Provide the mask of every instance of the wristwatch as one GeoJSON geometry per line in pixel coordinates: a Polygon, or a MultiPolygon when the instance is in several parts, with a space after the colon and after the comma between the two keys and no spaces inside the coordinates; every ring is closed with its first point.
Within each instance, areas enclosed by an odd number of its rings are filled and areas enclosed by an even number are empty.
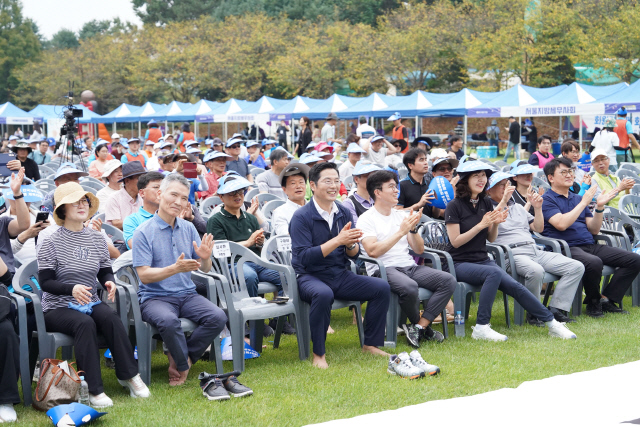
{"type": "Polygon", "coordinates": [[[352,250],[356,247],[356,243],[354,243],[350,246],[347,246],[346,249],[350,251],[351,250],[352,250]]]}

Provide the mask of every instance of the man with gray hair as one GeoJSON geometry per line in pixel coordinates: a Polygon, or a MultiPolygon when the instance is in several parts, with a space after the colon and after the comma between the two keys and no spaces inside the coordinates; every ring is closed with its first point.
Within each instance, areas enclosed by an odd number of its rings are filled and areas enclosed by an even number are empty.
{"type": "Polygon", "coordinates": [[[279,177],[280,173],[289,165],[290,161],[289,153],[283,149],[279,148],[272,151],[269,157],[271,169],[260,174],[255,178],[255,182],[257,183],[260,193],[267,193],[275,195],[283,200],[287,199],[286,195],[283,191],[279,177]]]}
{"type": "Polygon", "coordinates": [[[159,208],[152,218],[140,225],[134,234],[133,265],[140,279],[138,295],[143,320],[157,328],[168,349],[169,367],[169,384],[174,386],[184,384],[192,364],[198,361],[212,341],[223,330],[227,317],[222,310],[206,298],[197,293],[195,284],[191,280],[191,271],[209,272],[212,266],[211,257],[213,245],[213,235],[205,234],[202,240],[192,223],[178,217],[188,204],[190,182],[180,174],[170,174],[163,179],[159,192],[159,208]],[[187,340],[181,328],[179,318],[183,317],[195,322],[198,326],[187,340]]]}

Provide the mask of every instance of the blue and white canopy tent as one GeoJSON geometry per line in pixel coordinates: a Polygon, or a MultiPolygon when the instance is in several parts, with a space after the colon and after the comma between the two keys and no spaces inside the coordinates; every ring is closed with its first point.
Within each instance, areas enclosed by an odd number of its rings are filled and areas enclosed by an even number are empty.
{"type": "Polygon", "coordinates": [[[487,117],[492,118],[497,117],[501,117],[501,108],[509,106],[528,106],[544,100],[552,96],[566,88],[566,84],[550,88],[535,88],[519,84],[503,92],[499,92],[497,96],[490,100],[478,106],[468,110],[468,117],[472,117],[476,118],[483,117],[487,117]]]}

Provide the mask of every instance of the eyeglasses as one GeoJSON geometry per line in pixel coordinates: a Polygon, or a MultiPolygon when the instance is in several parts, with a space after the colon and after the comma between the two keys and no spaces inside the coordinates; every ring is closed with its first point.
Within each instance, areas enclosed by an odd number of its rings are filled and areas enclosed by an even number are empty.
{"type": "Polygon", "coordinates": [[[398,190],[398,186],[394,184],[391,184],[386,187],[392,191],[396,191],[398,190]]]}
{"type": "Polygon", "coordinates": [[[564,177],[573,176],[575,173],[576,172],[572,169],[564,169],[559,171],[559,173],[564,177]]]}
{"type": "Polygon", "coordinates": [[[240,147],[240,145],[233,145],[227,148],[234,149],[239,149],[240,147]]]}
{"type": "Polygon", "coordinates": [[[76,202],[77,203],[72,203],[72,206],[75,207],[86,204],[87,205],[90,207],[91,205],[91,203],[89,199],[85,197],[84,199],[81,199],[76,202]]]}
{"type": "Polygon", "coordinates": [[[330,179],[326,179],[319,182],[326,186],[334,186],[339,187],[341,182],[339,179],[334,180],[330,179]]]}
{"type": "Polygon", "coordinates": [[[396,148],[401,148],[401,145],[399,144],[394,144],[392,145],[396,148]]]}
{"type": "Polygon", "coordinates": [[[245,192],[245,189],[241,189],[230,193],[225,194],[228,196],[234,197],[240,195],[244,196],[245,192]]]}
{"type": "Polygon", "coordinates": [[[453,168],[449,166],[450,167],[441,167],[437,168],[434,172],[449,172],[453,171],[453,168]]]}

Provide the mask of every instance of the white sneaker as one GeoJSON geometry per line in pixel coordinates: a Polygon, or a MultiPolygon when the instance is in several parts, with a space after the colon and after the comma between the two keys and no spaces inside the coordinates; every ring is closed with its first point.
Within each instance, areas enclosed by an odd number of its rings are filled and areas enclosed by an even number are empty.
{"type": "Polygon", "coordinates": [[[576,335],[568,329],[564,323],[560,323],[554,319],[547,323],[549,330],[549,335],[554,337],[558,337],[564,339],[577,339],[576,335]]]}
{"type": "Polygon", "coordinates": [[[398,355],[391,355],[389,360],[388,367],[388,373],[392,375],[397,375],[403,378],[414,379],[420,378],[425,375],[423,371],[419,368],[415,366],[411,363],[410,356],[405,352],[403,352],[398,355]]]}
{"type": "Polygon", "coordinates": [[[89,394],[89,397],[90,405],[95,408],[100,408],[109,407],[113,406],[113,401],[104,393],[102,393],[96,396],[89,394]]]}
{"type": "Polygon", "coordinates": [[[476,324],[474,328],[472,325],[472,338],[477,340],[479,339],[493,341],[507,341],[508,337],[493,330],[490,324],[484,325],[480,325],[476,324]]]}
{"type": "Polygon", "coordinates": [[[5,405],[0,405],[0,423],[7,422],[13,422],[17,421],[17,415],[14,409],[12,404],[3,404],[5,405]]]}
{"type": "Polygon", "coordinates": [[[148,388],[141,378],[139,374],[134,377],[126,381],[120,380],[117,381],[123,386],[130,390],[130,396],[133,398],[141,397],[142,398],[146,398],[150,396],[150,392],[148,388]]]}
{"type": "Polygon", "coordinates": [[[417,350],[413,350],[410,354],[410,359],[412,364],[416,367],[420,369],[427,375],[432,376],[436,375],[440,372],[440,368],[434,365],[429,364],[423,359],[421,355],[417,350]]]}

